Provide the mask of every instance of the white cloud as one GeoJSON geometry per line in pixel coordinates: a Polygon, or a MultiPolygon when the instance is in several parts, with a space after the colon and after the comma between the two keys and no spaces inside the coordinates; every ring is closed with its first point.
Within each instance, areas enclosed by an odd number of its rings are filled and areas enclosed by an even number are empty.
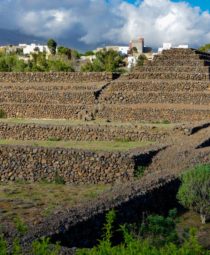
{"type": "Polygon", "coordinates": [[[19,18],[18,22],[19,26],[24,32],[38,36],[50,37],[55,36],[57,37],[61,35],[68,29],[72,27],[77,21],[77,17],[73,14],[71,10],[60,10],[52,9],[52,10],[30,11],[25,14],[23,18],[19,18]]]}
{"type": "Polygon", "coordinates": [[[209,27],[210,21],[210,16],[209,12],[203,12],[198,8],[193,8],[185,2],[176,3],[169,0],[137,0],[135,5],[130,4],[123,0],[53,0],[49,1],[37,0],[14,0],[12,1],[0,0],[4,2],[0,7],[0,14],[2,18],[1,27],[7,27],[19,29],[25,33],[44,37],[69,38],[69,44],[73,40],[82,42],[88,45],[93,45],[101,43],[122,43],[127,44],[133,38],[140,36],[145,37],[146,44],[154,47],[158,47],[164,42],[171,42],[175,44],[187,43],[194,47],[210,41],[210,31],[209,27]],[[71,35],[75,36],[73,39],[71,35]]]}
{"type": "Polygon", "coordinates": [[[116,36],[125,42],[134,37],[141,36],[145,37],[146,43],[153,46],[158,47],[164,42],[171,42],[175,44],[187,43],[194,47],[210,41],[209,31],[210,15],[207,11],[202,13],[199,8],[193,8],[188,4],[184,2],[177,3],[167,0],[145,0],[138,6],[133,6],[124,2],[120,6],[120,17],[124,20],[124,24],[120,30],[113,30],[112,34],[113,40],[116,36]]]}

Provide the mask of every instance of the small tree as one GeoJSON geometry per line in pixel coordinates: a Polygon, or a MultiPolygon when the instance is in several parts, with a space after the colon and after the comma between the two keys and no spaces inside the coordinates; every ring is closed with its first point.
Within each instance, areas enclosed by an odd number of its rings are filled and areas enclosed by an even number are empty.
{"type": "Polygon", "coordinates": [[[210,165],[200,165],[194,168],[195,169],[190,170],[182,175],[181,178],[182,183],[177,195],[177,197],[182,205],[185,207],[193,210],[200,213],[201,220],[202,224],[205,224],[206,220],[210,215],[210,165]]]}
{"type": "Polygon", "coordinates": [[[58,49],[58,53],[62,55],[66,55],[68,59],[71,59],[72,52],[71,54],[71,49],[67,48],[63,46],[59,46],[58,49]]]}
{"type": "Polygon", "coordinates": [[[202,46],[199,48],[200,51],[205,52],[210,52],[210,44],[206,44],[202,46]]]}
{"type": "Polygon", "coordinates": [[[142,55],[139,55],[137,62],[137,66],[143,66],[145,61],[147,60],[147,58],[144,54],[140,54],[142,55]]]}
{"type": "Polygon", "coordinates": [[[55,55],[56,53],[57,44],[55,40],[54,42],[54,39],[49,39],[47,43],[47,45],[52,55],[55,55]]]}

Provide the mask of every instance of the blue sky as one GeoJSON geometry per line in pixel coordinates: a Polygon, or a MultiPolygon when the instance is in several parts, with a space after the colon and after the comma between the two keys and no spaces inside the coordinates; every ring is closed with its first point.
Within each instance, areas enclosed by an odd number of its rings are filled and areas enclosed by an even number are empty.
{"type": "MultiPolygon", "coordinates": [[[[194,6],[199,6],[203,11],[210,10],[210,0],[185,0],[185,2],[188,2],[191,6],[196,7],[194,6]]],[[[135,0],[127,0],[127,2],[132,3],[138,2],[135,0]]],[[[173,0],[173,2],[184,2],[181,0],[173,0]]]]}

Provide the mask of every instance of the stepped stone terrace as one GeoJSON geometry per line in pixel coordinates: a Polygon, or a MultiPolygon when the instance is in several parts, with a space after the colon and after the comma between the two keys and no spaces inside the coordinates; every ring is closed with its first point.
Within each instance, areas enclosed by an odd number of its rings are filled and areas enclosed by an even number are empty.
{"type": "Polygon", "coordinates": [[[29,243],[37,237],[59,235],[70,232],[72,226],[76,228],[78,224],[83,223],[113,208],[122,210],[125,205],[125,215],[131,209],[135,211],[134,215],[138,215],[149,205],[161,208],[158,203],[151,202],[150,198],[160,201],[165,205],[167,201],[171,201],[171,194],[177,192],[177,178],[184,170],[197,164],[209,164],[210,121],[210,55],[202,53],[192,49],[173,49],[156,56],[153,60],[125,75],[106,73],[0,73],[0,109],[6,116],[0,120],[0,182],[4,183],[0,188],[2,213],[0,219],[7,223],[5,232],[11,224],[12,218],[17,211],[28,220],[31,227],[27,235],[23,237],[23,244],[29,243]],[[22,197],[24,201],[14,205],[16,197],[26,190],[32,200],[33,187],[38,188],[38,198],[48,196],[45,202],[39,199],[30,203],[22,197]],[[56,213],[49,216],[47,220],[43,216],[42,208],[49,208],[49,196],[56,207],[56,213]],[[57,178],[68,185],[59,186],[59,196],[55,197],[57,187],[53,186],[50,192],[45,182],[54,183],[57,178]],[[72,206],[72,197],[77,197],[78,189],[84,198],[76,198],[72,206]],[[13,199],[8,199],[8,191],[13,199]],[[89,199],[87,202],[87,193],[89,189],[89,199]],[[169,198],[165,200],[165,193],[169,198]]]}

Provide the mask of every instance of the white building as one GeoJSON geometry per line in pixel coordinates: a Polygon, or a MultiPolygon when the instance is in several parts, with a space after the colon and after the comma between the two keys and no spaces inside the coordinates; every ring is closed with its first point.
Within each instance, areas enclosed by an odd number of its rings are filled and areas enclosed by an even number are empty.
{"type": "Polygon", "coordinates": [[[170,50],[171,48],[180,48],[178,49],[182,48],[185,49],[189,48],[189,45],[180,45],[173,47],[172,47],[172,43],[163,43],[163,47],[159,48],[158,49],[158,53],[162,53],[163,50],[170,50]]]}
{"type": "Polygon", "coordinates": [[[119,46],[118,51],[119,53],[123,55],[127,55],[129,50],[129,47],[125,46],[119,46]]]}
{"type": "Polygon", "coordinates": [[[127,58],[128,63],[127,67],[130,69],[131,68],[135,66],[136,66],[137,62],[137,57],[133,56],[128,56],[128,60],[127,58]]]}
{"type": "Polygon", "coordinates": [[[47,45],[29,44],[31,45],[23,44],[19,44],[19,47],[22,48],[23,48],[23,54],[25,55],[37,52],[47,52],[45,53],[50,54],[50,51],[47,45]]]}

